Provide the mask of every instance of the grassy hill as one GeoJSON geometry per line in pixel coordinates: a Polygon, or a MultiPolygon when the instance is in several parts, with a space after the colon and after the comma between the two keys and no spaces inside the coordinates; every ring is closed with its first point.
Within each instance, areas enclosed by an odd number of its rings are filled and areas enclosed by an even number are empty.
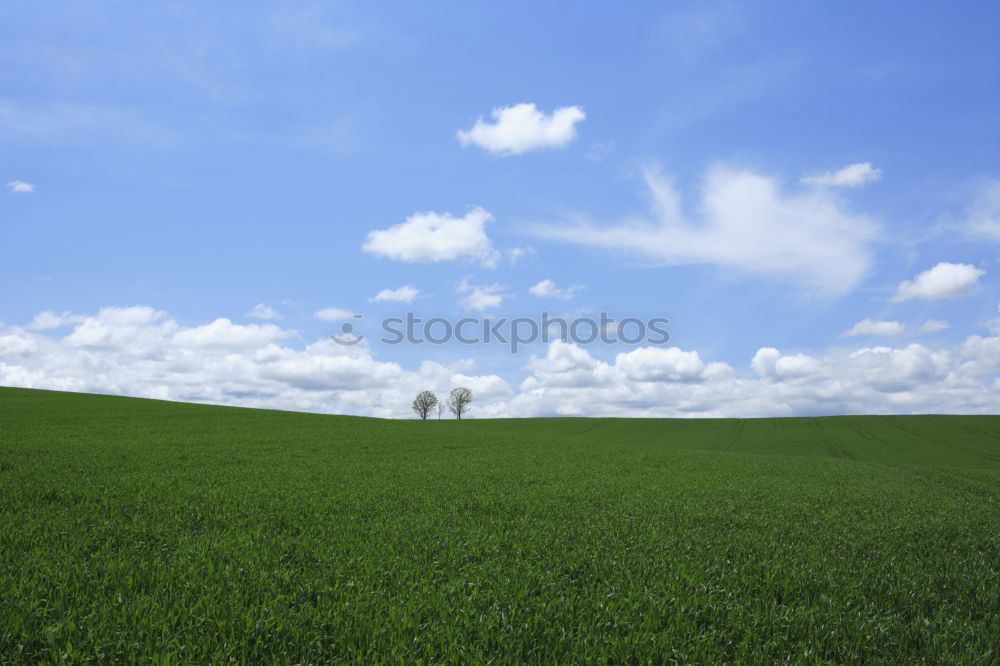
{"type": "Polygon", "coordinates": [[[933,416],[731,420],[552,419],[416,422],[250,410],[0,387],[0,661],[161,659],[166,662],[514,662],[800,661],[814,663],[995,662],[1000,626],[1000,417],[933,416]]]}

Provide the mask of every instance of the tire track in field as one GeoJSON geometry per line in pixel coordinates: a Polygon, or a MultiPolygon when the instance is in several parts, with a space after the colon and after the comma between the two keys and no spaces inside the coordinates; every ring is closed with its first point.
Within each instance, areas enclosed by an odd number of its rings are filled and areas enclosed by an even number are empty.
{"type": "Polygon", "coordinates": [[[891,441],[883,438],[874,432],[864,427],[858,420],[849,421],[850,428],[860,435],[864,439],[868,441],[882,446],[891,451],[904,452],[903,448],[891,441]]]}
{"type": "Polygon", "coordinates": [[[902,431],[910,435],[921,439],[934,445],[969,454],[972,456],[1000,463],[1000,456],[984,452],[978,450],[945,440],[939,440],[923,432],[906,427],[899,423],[898,418],[894,416],[887,416],[887,421],[902,431]]]}
{"type": "Polygon", "coordinates": [[[746,427],[746,419],[739,419],[735,429],[734,436],[732,440],[724,450],[726,451],[730,451],[735,448],[735,447],[742,437],[746,427]]]}
{"type": "Polygon", "coordinates": [[[835,442],[824,429],[821,420],[814,420],[813,424],[821,441],[822,441],[828,450],[832,458],[839,458],[842,456],[851,460],[855,458],[844,449],[838,446],[835,442]]]}
{"type": "Polygon", "coordinates": [[[608,426],[612,422],[603,420],[598,423],[592,426],[572,433],[572,436],[579,436],[585,434],[590,433],[599,428],[608,426]]]}
{"type": "Polygon", "coordinates": [[[983,435],[990,437],[996,438],[999,443],[1000,441],[1000,431],[989,431],[983,430],[966,425],[962,425],[961,429],[967,432],[972,433],[983,435]]]}

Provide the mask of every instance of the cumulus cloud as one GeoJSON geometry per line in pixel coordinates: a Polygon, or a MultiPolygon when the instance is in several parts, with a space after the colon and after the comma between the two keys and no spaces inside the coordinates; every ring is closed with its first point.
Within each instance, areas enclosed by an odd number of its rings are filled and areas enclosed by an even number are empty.
{"type": "Polygon", "coordinates": [[[353,312],[339,308],[333,307],[329,307],[318,310],[314,313],[316,318],[329,322],[334,322],[352,318],[356,315],[353,312]]]}
{"type": "Polygon", "coordinates": [[[565,300],[571,299],[575,294],[583,288],[581,285],[573,285],[567,288],[559,288],[553,280],[549,279],[544,279],[529,288],[529,293],[540,298],[555,298],[565,300]]]}
{"type": "Polygon", "coordinates": [[[186,348],[194,348],[213,347],[227,349],[252,348],[265,346],[272,342],[293,336],[294,332],[282,329],[272,324],[255,324],[243,325],[235,324],[227,318],[219,318],[208,324],[179,330],[174,335],[174,342],[186,348]]]}
{"type": "Polygon", "coordinates": [[[527,375],[516,389],[499,375],[474,373],[474,363],[467,359],[448,364],[425,361],[414,369],[376,359],[366,342],[347,348],[325,338],[302,346],[294,332],[269,323],[240,325],[223,318],[195,326],[182,326],[164,311],[142,306],[106,309],[79,318],[70,331],[0,325],[0,385],[128,395],[197,402],[407,418],[414,391],[425,387],[442,395],[458,384],[474,388],[474,417],[552,415],[745,417],[845,413],[998,413],[1000,405],[1000,336],[971,336],[956,346],[937,349],[914,343],[898,347],[874,346],[812,354],[786,353],[768,346],[757,351],[745,369],[703,359],[696,350],[640,346],[603,361],[581,346],[556,340],[523,367],[527,375]]]}
{"type": "Polygon", "coordinates": [[[688,381],[702,381],[710,377],[718,377],[726,374],[732,369],[724,363],[704,364],[697,351],[685,351],[675,347],[666,348],[646,347],[619,354],[615,357],[615,366],[630,380],[642,382],[657,381],[683,382],[688,381]]]}
{"type": "Polygon", "coordinates": [[[949,321],[929,319],[923,323],[920,329],[920,332],[925,333],[935,333],[947,330],[951,327],[949,321]]]}
{"type": "Polygon", "coordinates": [[[594,358],[583,348],[578,345],[557,340],[549,344],[545,357],[539,358],[533,357],[526,366],[533,374],[522,382],[522,391],[530,393],[549,388],[557,389],[561,388],[576,389],[598,387],[614,381],[615,372],[612,365],[594,358]]]}
{"type": "Polygon", "coordinates": [[[495,375],[472,375],[473,363],[467,360],[448,365],[426,361],[417,370],[409,371],[395,363],[378,361],[364,344],[346,348],[324,338],[299,349],[286,344],[296,333],[271,324],[240,325],[223,318],[199,326],[183,327],[163,311],[143,306],[102,309],[95,314],[82,316],[70,333],[62,336],[53,329],[43,332],[17,327],[0,327],[0,385],[118,394],[174,400],[301,410],[406,417],[413,387],[426,387],[441,393],[460,383],[478,388],[477,398],[504,399],[512,392],[506,381],[495,375]]]}
{"type": "Polygon", "coordinates": [[[526,367],[532,374],[522,382],[520,393],[490,408],[495,415],[695,416],[706,417],[786,416],[849,413],[995,413],[1000,406],[1000,394],[991,389],[1000,371],[1000,338],[971,337],[957,348],[937,351],[918,344],[895,348],[885,346],[836,351],[822,355],[786,354],[775,348],[758,349],[750,364],[753,374],[747,374],[722,363],[706,363],[697,352],[675,348],[641,348],[617,355],[612,363],[596,359],[584,348],[557,340],[550,344],[544,357],[533,358],[526,367]]]}
{"type": "Polygon", "coordinates": [[[905,280],[900,283],[892,300],[898,302],[915,299],[928,300],[938,300],[956,298],[966,294],[986,271],[969,264],[958,264],[942,262],[931,268],[920,273],[912,280],[905,280]]]}
{"type": "Polygon", "coordinates": [[[516,155],[543,148],[559,148],[568,145],[576,136],[576,124],[585,119],[586,115],[579,106],[571,106],[558,108],[548,115],[541,111],[532,103],[523,103],[512,106],[493,109],[491,115],[493,122],[486,121],[481,116],[470,130],[459,130],[456,135],[463,146],[474,145],[497,155],[516,155]]]}
{"type": "Polygon", "coordinates": [[[363,245],[363,250],[372,254],[406,262],[438,262],[465,259],[476,261],[487,267],[495,267],[500,255],[485,232],[485,225],[494,218],[484,209],[477,207],[460,217],[432,212],[413,214],[402,223],[383,230],[370,231],[363,245]]]}
{"type": "Polygon", "coordinates": [[[263,303],[257,303],[247,314],[249,317],[262,320],[277,320],[282,318],[281,315],[269,306],[263,303]]]}
{"type": "Polygon", "coordinates": [[[704,181],[698,215],[689,218],[682,210],[680,196],[668,178],[653,170],[646,171],[646,183],[653,201],[653,219],[626,222],[615,225],[581,223],[562,226],[543,226],[536,229],[540,236],[628,252],[665,265],[708,264],[792,280],[805,290],[837,295],[850,291],[871,267],[871,243],[878,228],[871,219],[846,211],[839,201],[823,189],[794,194],[784,194],[774,180],[749,172],[715,167],[704,181]]]}
{"type": "Polygon", "coordinates": [[[7,182],[6,188],[13,193],[30,193],[34,192],[34,186],[33,184],[18,180],[7,182]]]}
{"type": "Polygon", "coordinates": [[[751,364],[752,369],[763,378],[771,380],[779,379],[786,380],[802,377],[817,373],[822,368],[819,360],[810,356],[800,353],[788,355],[784,355],[776,348],[766,347],[758,350],[752,359],[751,364]]]}
{"type": "Polygon", "coordinates": [[[419,289],[409,285],[405,285],[396,289],[392,289],[386,288],[379,291],[376,295],[369,299],[372,302],[400,302],[411,303],[419,294],[419,289]]]}
{"type": "Polygon", "coordinates": [[[465,295],[461,303],[466,309],[482,311],[501,306],[504,298],[504,286],[497,284],[477,285],[469,283],[468,280],[462,280],[456,288],[457,293],[465,295]]]}
{"type": "Polygon", "coordinates": [[[19,334],[16,330],[6,334],[0,334],[0,358],[7,357],[13,357],[28,356],[38,351],[38,345],[33,339],[25,335],[19,334]]]}
{"type": "Polygon", "coordinates": [[[800,181],[805,184],[822,186],[855,188],[879,180],[882,174],[881,170],[875,167],[869,162],[851,164],[835,171],[828,171],[820,175],[804,177],[800,181]]]}
{"type": "Polygon", "coordinates": [[[139,357],[148,351],[152,340],[174,335],[177,329],[176,323],[163,312],[148,306],[135,306],[131,307],[103,307],[94,317],[85,317],[62,341],[67,347],[94,351],[116,349],[139,357]]]}
{"type": "Polygon", "coordinates": [[[876,321],[869,319],[865,319],[856,323],[853,327],[842,333],[843,336],[896,336],[904,333],[904,327],[899,321],[876,321]]]}

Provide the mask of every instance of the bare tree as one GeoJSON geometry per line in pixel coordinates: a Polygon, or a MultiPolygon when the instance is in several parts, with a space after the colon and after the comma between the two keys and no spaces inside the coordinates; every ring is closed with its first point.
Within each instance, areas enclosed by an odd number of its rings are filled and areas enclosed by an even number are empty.
{"type": "Polygon", "coordinates": [[[443,411],[445,406],[444,401],[439,401],[437,407],[437,412],[438,420],[441,420],[442,413],[443,411]]]}
{"type": "Polygon", "coordinates": [[[468,411],[472,398],[472,391],[464,387],[458,387],[451,391],[448,401],[448,409],[461,421],[462,415],[468,411]]]}
{"type": "Polygon", "coordinates": [[[412,404],[412,408],[422,420],[426,420],[434,407],[438,404],[438,400],[433,392],[426,390],[419,393],[414,400],[412,404]]]}

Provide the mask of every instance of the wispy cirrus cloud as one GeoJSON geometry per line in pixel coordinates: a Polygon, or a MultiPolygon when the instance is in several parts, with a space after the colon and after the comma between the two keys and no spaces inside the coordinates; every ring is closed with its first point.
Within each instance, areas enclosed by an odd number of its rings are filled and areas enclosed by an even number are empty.
{"type": "Polygon", "coordinates": [[[529,246],[517,246],[506,250],[505,254],[510,264],[514,265],[523,260],[530,258],[537,258],[537,253],[535,249],[529,246]]]}
{"type": "Polygon", "coordinates": [[[176,145],[179,140],[179,135],[176,129],[158,121],[154,113],[145,113],[132,107],[52,101],[47,102],[29,103],[7,98],[0,98],[0,129],[19,141],[56,144],[69,142],[124,141],[134,145],[164,147],[176,145]]]}
{"type": "Polygon", "coordinates": [[[968,210],[965,226],[966,230],[976,236],[983,237],[1000,242],[1000,179],[990,179],[981,184],[978,192],[968,210]]]}
{"type": "Polygon", "coordinates": [[[651,216],[612,224],[575,223],[537,226],[534,232],[546,238],[635,254],[660,265],[688,265],[705,264],[792,281],[801,290],[835,296],[848,292],[858,284],[871,267],[873,242],[879,226],[869,217],[849,211],[839,199],[822,189],[787,194],[774,179],[748,171],[717,167],[710,170],[702,185],[697,213],[689,216],[682,208],[681,196],[669,178],[654,169],[647,169],[644,179],[653,203],[651,216]]]}
{"type": "Polygon", "coordinates": [[[946,330],[952,327],[949,322],[942,320],[927,319],[921,326],[920,331],[922,333],[934,333],[946,330]]]}
{"type": "Polygon", "coordinates": [[[263,303],[257,303],[247,314],[249,317],[262,320],[278,320],[283,317],[273,308],[263,303]]]}
{"type": "Polygon", "coordinates": [[[800,181],[805,184],[822,186],[855,188],[879,180],[882,174],[881,170],[875,167],[869,162],[851,164],[834,171],[828,171],[818,175],[803,177],[800,181]]]}

